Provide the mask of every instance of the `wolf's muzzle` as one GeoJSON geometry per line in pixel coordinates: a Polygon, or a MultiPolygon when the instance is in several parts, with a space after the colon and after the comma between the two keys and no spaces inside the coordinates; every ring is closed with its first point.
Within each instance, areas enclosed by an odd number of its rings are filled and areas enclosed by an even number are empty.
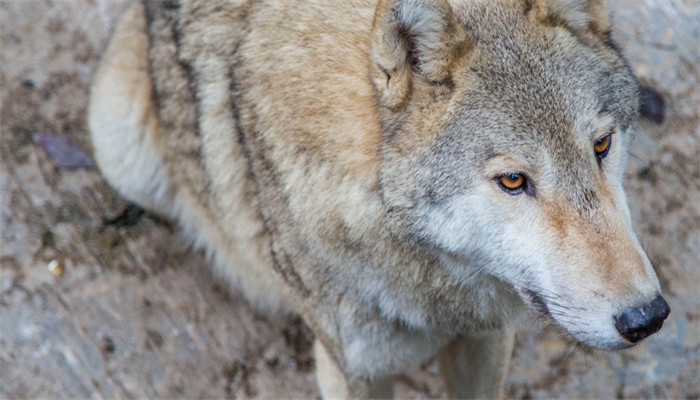
{"type": "Polygon", "coordinates": [[[670,308],[666,301],[659,295],[651,303],[636,307],[631,307],[627,309],[619,315],[615,317],[615,326],[621,336],[633,343],[635,343],[655,333],[661,329],[664,321],[670,313],[670,308]]]}

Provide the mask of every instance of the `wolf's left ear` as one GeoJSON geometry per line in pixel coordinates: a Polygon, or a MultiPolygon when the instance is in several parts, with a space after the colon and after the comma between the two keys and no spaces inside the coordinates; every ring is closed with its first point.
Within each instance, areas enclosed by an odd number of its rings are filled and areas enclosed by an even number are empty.
{"type": "Polygon", "coordinates": [[[455,60],[465,53],[469,46],[466,31],[460,23],[446,0],[380,0],[376,11],[372,35],[371,52],[371,76],[376,89],[379,93],[382,104],[392,109],[400,107],[410,95],[415,79],[419,78],[436,83],[442,82],[450,77],[450,69],[455,60]]]}
{"type": "Polygon", "coordinates": [[[549,19],[553,18],[566,24],[571,30],[576,31],[590,30],[597,34],[606,34],[610,29],[610,21],[606,0],[527,0],[536,11],[538,17],[542,19],[549,19]]]}

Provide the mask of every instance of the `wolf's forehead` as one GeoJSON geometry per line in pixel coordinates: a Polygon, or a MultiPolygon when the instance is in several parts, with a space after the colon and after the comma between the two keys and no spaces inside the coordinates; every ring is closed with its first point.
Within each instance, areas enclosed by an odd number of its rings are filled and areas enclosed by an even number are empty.
{"type": "Polygon", "coordinates": [[[603,112],[610,113],[626,129],[635,118],[637,110],[637,83],[629,68],[616,50],[601,40],[598,44],[585,43],[573,32],[561,26],[549,27],[530,23],[521,15],[511,10],[507,12],[489,12],[491,5],[480,16],[484,29],[480,28],[469,62],[469,83],[471,94],[512,116],[512,123],[524,125],[534,132],[548,132],[559,131],[566,126],[582,125],[589,124],[596,114],[603,112]]]}
{"type": "Polygon", "coordinates": [[[475,48],[468,73],[470,77],[461,100],[464,112],[491,131],[506,141],[517,139],[519,143],[530,143],[535,146],[554,141],[564,142],[561,147],[571,147],[589,140],[600,124],[599,116],[611,108],[610,103],[620,102],[618,95],[609,95],[607,88],[612,80],[613,71],[589,49],[569,37],[564,33],[541,33],[539,42],[531,38],[530,42],[517,41],[507,36],[496,38],[475,48]]]}
{"type": "Polygon", "coordinates": [[[506,106],[515,117],[525,113],[529,121],[534,114],[543,123],[560,122],[562,118],[571,120],[589,108],[602,108],[601,100],[598,95],[601,82],[606,78],[606,68],[586,48],[575,43],[563,43],[552,38],[543,38],[541,43],[520,43],[502,37],[498,43],[493,43],[476,49],[471,71],[478,78],[475,82],[477,90],[485,94],[502,109],[506,106]]]}
{"type": "Polygon", "coordinates": [[[471,72],[476,78],[470,80],[470,85],[461,99],[461,119],[466,119],[478,125],[479,129],[488,134],[490,141],[497,147],[501,141],[503,146],[507,146],[514,141],[523,145],[537,147],[545,143],[556,142],[562,147],[572,148],[584,141],[588,141],[600,124],[600,115],[605,112],[606,99],[600,96],[600,81],[604,79],[604,73],[596,71],[598,67],[582,62],[572,67],[572,60],[567,68],[565,60],[548,60],[540,65],[524,59],[531,56],[516,56],[504,55],[497,63],[489,59],[483,64],[472,67],[471,72]]]}

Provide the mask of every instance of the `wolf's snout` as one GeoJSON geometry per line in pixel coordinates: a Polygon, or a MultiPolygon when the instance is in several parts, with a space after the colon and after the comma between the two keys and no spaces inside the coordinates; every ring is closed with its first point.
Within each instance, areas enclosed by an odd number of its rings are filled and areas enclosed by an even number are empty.
{"type": "Polygon", "coordinates": [[[662,326],[664,321],[670,313],[670,307],[660,294],[651,302],[641,306],[628,308],[619,315],[615,317],[615,325],[620,335],[629,341],[635,343],[657,332],[662,326]]]}

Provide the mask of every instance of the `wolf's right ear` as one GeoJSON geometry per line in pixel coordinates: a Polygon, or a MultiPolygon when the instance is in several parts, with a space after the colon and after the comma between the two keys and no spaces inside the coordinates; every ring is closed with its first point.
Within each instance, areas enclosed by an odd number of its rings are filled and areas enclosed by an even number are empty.
{"type": "Polygon", "coordinates": [[[371,47],[371,76],[376,89],[379,93],[381,103],[391,109],[397,109],[409,98],[415,78],[419,77],[429,82],[440,83],[450,78],[450,69],[453,63],[470,48],[467,32],[460,23],[446,0],[380,0],[375,15],[371,47]]]}

